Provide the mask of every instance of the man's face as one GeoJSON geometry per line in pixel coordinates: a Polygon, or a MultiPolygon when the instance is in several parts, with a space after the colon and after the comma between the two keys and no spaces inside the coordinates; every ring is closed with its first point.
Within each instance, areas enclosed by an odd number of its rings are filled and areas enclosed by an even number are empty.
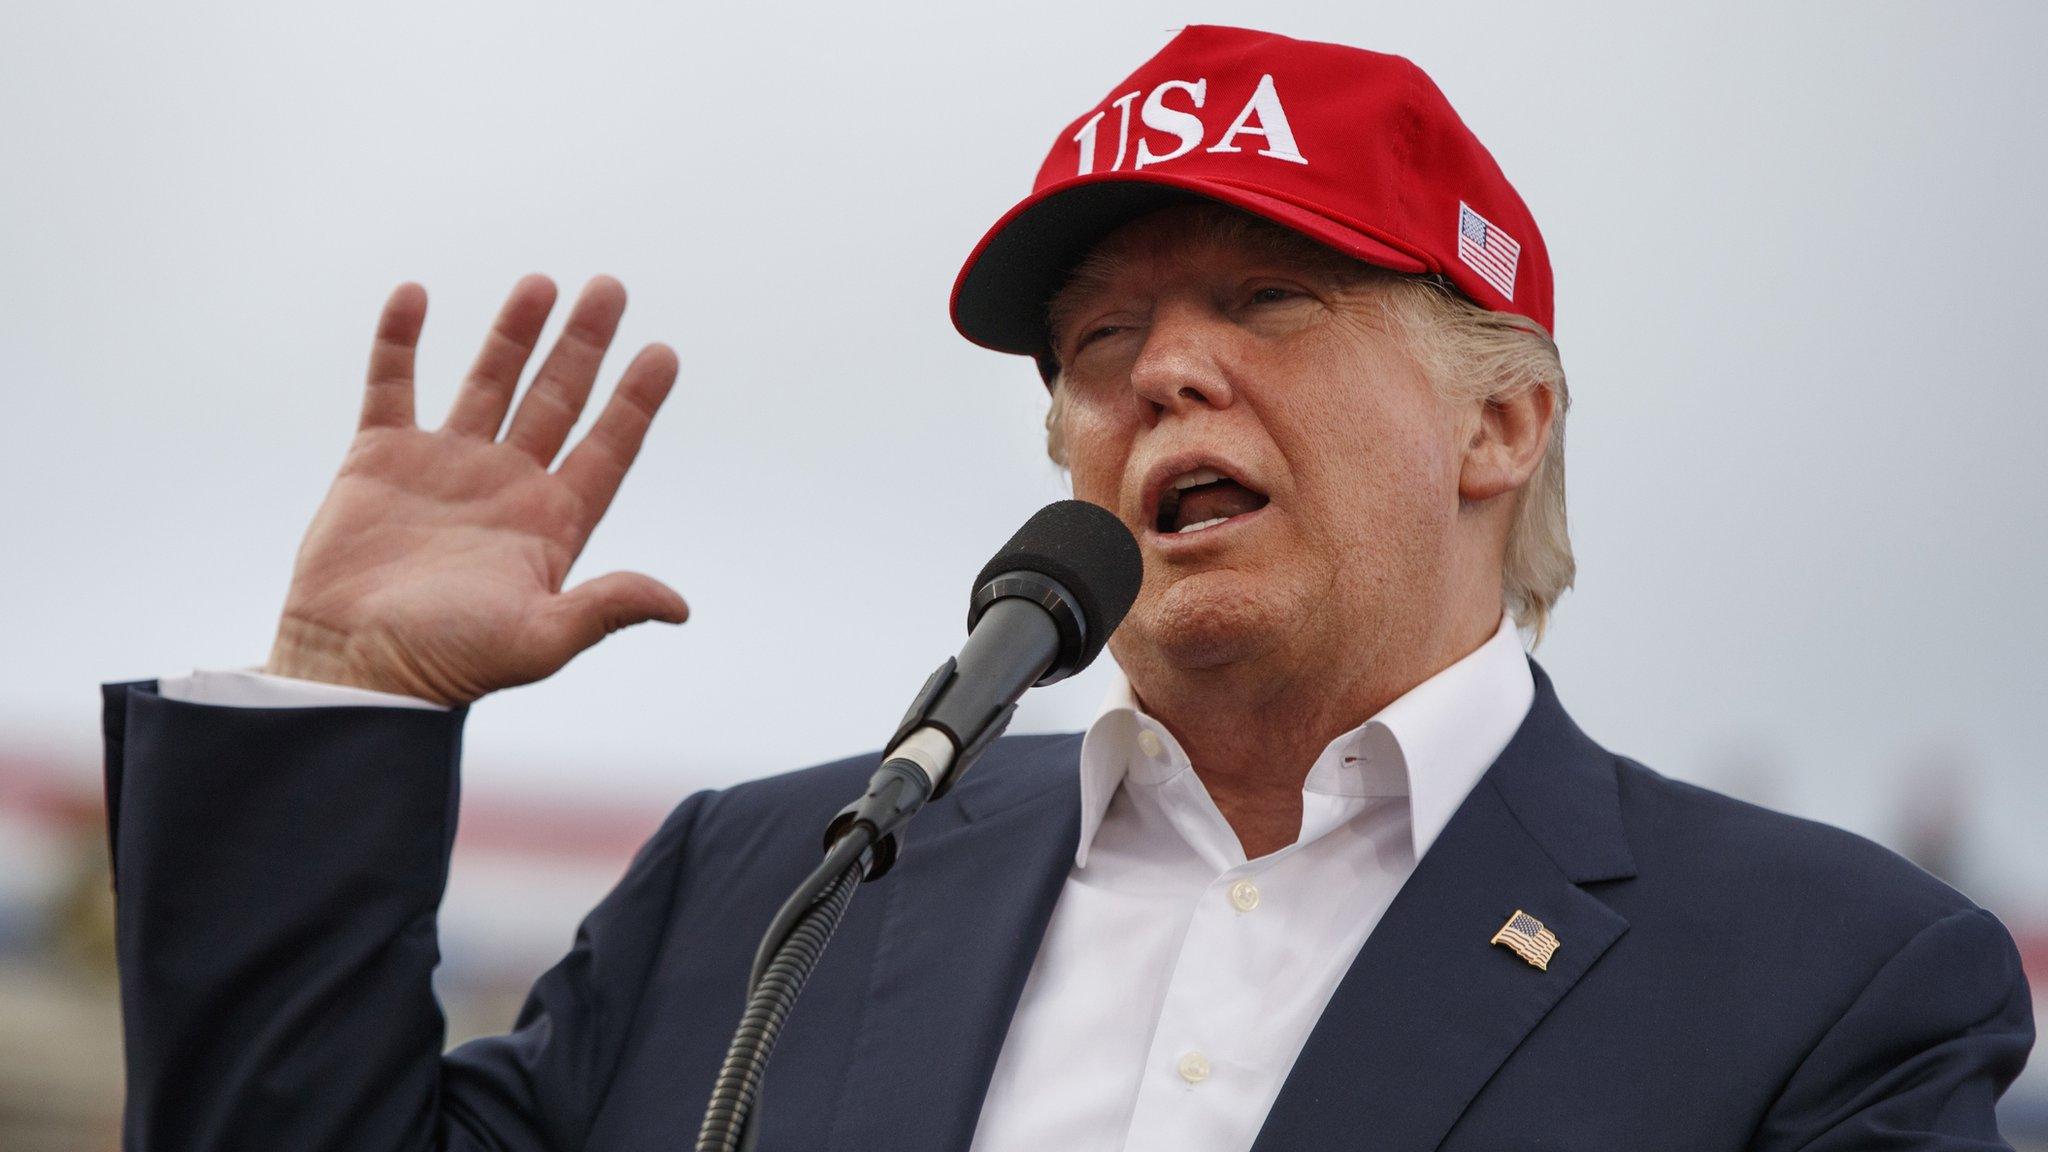
{"type": "Polygon", "coordinates": [[[1052,336],[1067,394],[1064,430],[1075,495],[1114,510],[1138,536],[1146,563],[1141,592],[1112,647],[1141,688],[1148,676],[1256,660],[1363,660],[1433,622],[1447,596],[1465,420],[1462,410],[1439,397],[1376,305],[1384,287],[1302,238],[1223,208],[1190,205],[1162,210],[1126,225],[1105,239],[1052,303],[1052,336]]]}

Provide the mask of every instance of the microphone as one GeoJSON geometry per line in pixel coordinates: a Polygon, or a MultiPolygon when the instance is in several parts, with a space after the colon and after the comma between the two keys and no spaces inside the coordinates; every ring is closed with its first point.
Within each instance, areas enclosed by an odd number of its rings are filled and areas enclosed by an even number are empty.
{"type": "Polygon", "coordinates": [[[944,793],[1006,727],[1027,688],[1064,679],[1091,664],[1132,605],[1142,579],[1142,558],[1133,536],[1113,514],[1093,504],[1069,499],[1049,505],[1031,518],[977,575],[969,604],[967,643],[926,681],[889,743],[865,794],[836,815],[825,836],[826,858],[783,905],[759,944],[750,978],[747,1007],[721,1069],[698,1136],[697,1152],[749,1152],[755,1140],[754,1107],[774,1041],[860,881],[881,877],[897,858],[899,829],[929,800],[944,793]]]}
{"type": "Polygon", "coordinates": [[[1065,679],[1092,664],[1133,603],[1142,579],[1142,558],[1132,533],[1108,510],[1084,501],[1064,499],[1035,513],[979,572],[970,597],[967,643],[927,679],[892,737],[866,795],[841,811],[826,832],[827,850],[859,826],[873,838],[867,879],[879,878],[894,863],[898,830],[926,801],[944,795],[1009,723],[1019,699],[1028,688],[1065,679]]]}

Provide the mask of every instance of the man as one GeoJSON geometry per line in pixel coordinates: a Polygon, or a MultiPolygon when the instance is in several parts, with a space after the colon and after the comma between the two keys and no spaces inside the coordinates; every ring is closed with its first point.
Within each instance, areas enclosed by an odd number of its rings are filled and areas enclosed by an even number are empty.
{"type": "MultiPolygon", "coordinates": [[[[1232,29],[1193,27],[1062,132],[1031,196],[990,231],[955,285],[955,322],[979,343],[1036,357],[1054,394],[1048,429],[1079,496],[1114,510],[1140,538],[1145,582],[1111,649],[1126,676],[1084,736],[1012,737],[919,821],[897,869],[858,898],[783,1035],[765,1096],[761,1147],[960,1149],[2002,1148],[1991,1111],[2033,1040],[2027,991],[2010,938],[1989,913],[1874,844],[1670,781],[1591,742],[1520,646],[1571,580],[1562,491],[1563,376],[1555,358],[1548,259],[1530,212],[1432,84],[1406,60],[1232,29]]],[[[510,400],[553,298],[537,277],[516,287],[440,432],[415,428],[410,369],[425,297],[401,287],[381,321],[358,438],[308,535],[266,670],[106,686],[110,816],[118,886],[134,1147],[655,1148],[688,1140],[736,1019],[753,948],[779,900],[816,863],[818,830],[868,777],[872,755],[689,798],[675,811],[530,998],[512,1033],[443,1054],[429,979],[466,706],[493,689],[543,678],[614,628],[687,613],[671,589],[625,572],[559,591],[675,376],[667,349],[642,351],[588,434],[553,470],[624,303],[616,282],[593,283],[516,411],[510,400]]]]}

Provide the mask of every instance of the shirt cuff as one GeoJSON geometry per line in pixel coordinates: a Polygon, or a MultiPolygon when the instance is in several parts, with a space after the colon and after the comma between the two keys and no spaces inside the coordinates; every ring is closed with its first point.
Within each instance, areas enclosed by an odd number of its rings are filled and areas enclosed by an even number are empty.
{"type": "Polygon", "coordinates": [[[373,706],[448,711],[446,706],[420,698],[343,685],[261,673],[258,666],[228,670],[195,670],[188,675],[159,678],[157,694],[166,699],[205,705],[260,708],[294,708],[330,706],[373,706]]]}

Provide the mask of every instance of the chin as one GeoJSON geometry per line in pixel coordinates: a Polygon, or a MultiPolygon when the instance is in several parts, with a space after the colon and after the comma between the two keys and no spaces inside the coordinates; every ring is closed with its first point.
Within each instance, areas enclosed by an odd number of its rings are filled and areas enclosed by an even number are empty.
{"type": "Polygon", "coordinates": [[[1249,659],[1270,648],[1289,616],[1288,597],[1279,594],[1269,582],[1231,571],[1209,571],[1181,577],[1160,591],[1142,596],[1121,630],[1166,665],[1182,668],[1211,668],[1249,659]]]}

